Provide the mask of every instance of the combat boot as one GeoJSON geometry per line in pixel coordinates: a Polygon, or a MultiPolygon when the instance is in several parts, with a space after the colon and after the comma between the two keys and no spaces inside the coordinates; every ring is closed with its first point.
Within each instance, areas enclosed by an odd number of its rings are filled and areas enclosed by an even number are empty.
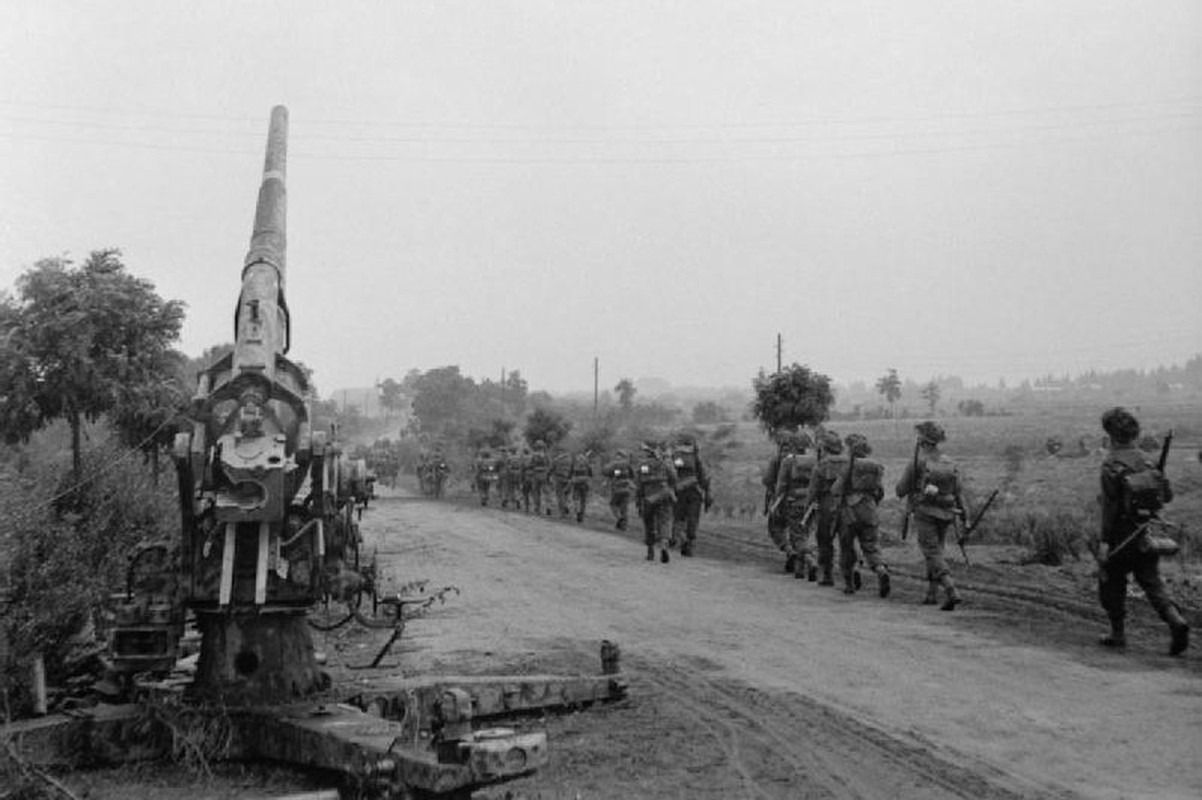
{"type": "Polygon", "coordinates": [[[802,579],[807,577],[810,568],[806,554],[796,554],[793,568],[793,575],[795,579],[802,579]]]}
{"type": "Polygon", "coordinates": [[[862,586],[862,577],[860,571],[857,569],[852,571],[852,581],[854,589],[859,590],[862,586]]]}
{"type": "Polygon", "coordinates": [[[922,601],[921,601],[923,605],[935,605],[937,602],[937,588],[938,584],[932,580],[928,580],[928,589],[922,601]]]}
{"type": "Polygon", "coordinates": [[[653,561],[655,556],[654,555],[654,545],[647,545],[646,552],[646,561],[653,561]]]}
{"type": "Polygon", "coordinates": [[[831,568],[825,566],[822,570],[821,578],[818,582],[820,586],[833,586],[834,584],[832,572],[831,568]]]}
{"type": "Polygon", "coordinates": [[[578,523],[582,523],[584,515],[584,511],[578,511],[576,514],[576,520],[578,523]]]}
{"type": "Polygon", "coordinates": [[[818,578],[818,567],[810,562],[806,567],[806,577],[809,582],[815,582],[818,578]]]}
{"type": "Polygon", "coordinates": [[[891,577],[887,569],[882,566],[879,569],[877,574],[878,580],[878,596],[883,599],[889,597],[891,590],[891,577]]]}
{"type": "Polygon", "coordinates": [[[941,583],[945,590],[945,600],[940,608],[944,611],[953,611],[960,601],[958,594],[950,576],[945,575],[942,579],[941,583]]]}
{"type": "Polygon", "coordinates": [[[662,548],[660,554],[660,561],[665,564],[670,563],[670,556],[667,548],[662,548]]]}
{"type": "Polygon", "coordinates": [[[1171,640],[1169,652],[1170,656],[1179,656],[1188,648],[1189,640],[1189,625],[1175,605],[1168,605],[1164,616],[1170,630],[1171,640]]]}
{"type": "Polygon", "coordinates": [[[844,573],[844,586],[842,591],[846,595],[851,595],[855,593],[857,589],[856,583],[852,573],[844,573]]]}
{"type": "Polygon", "coordinates": [[[1110,620],[1111,628],[1111,632],[1107,635],[1100,638],[1099,643],[1101,646],[1118,649],[1126,647],[1125,626],[1123,618],[1113,618],[1110,620]]]}
{"type": "Polygon", "coordinates": [[[693,546],[691,541],[685,541],[681,547],[681,555],[685,557],[692,557],[693,553],[693,546]]]}
{"type": "Polygon", "coordinates": [[[796,567],[797,555],[790,553],[786,555],[784,567],[784,573],[789,574],[794,573],[796,567]]]}

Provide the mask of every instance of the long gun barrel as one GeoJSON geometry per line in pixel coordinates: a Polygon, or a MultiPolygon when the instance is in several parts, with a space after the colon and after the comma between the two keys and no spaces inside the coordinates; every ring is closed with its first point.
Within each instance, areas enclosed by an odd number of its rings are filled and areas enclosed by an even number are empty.
{"type": "Polygon", "coordinates": [[[242,287],[235,319],[235,338],[236,342],[235,371],[261,370],[269,380],[274,379],[275,355],[287,353],[290,347],[290,318],[286,302],[286,215],[287,209],[286,176],[288,113],[282,105],[272,109],[262,181],[259,190],[250,245],[241,275],[242,287]]]}

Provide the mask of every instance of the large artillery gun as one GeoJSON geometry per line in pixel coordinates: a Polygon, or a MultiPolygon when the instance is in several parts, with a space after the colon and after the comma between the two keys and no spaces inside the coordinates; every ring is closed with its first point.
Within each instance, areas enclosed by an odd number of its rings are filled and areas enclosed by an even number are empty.
{"type": "MultiPolygon", "coordinates": [[[[402,797],[448,793],[464,796],[478,786],[526,773],[547,762],[545,733],[476,727],[483,720],[622,697],[626,689],[617,669],[617,646],[603,643],[601,676],[404,677],[363,673],[353,688],[334,686],[317,661],[308,614],[319,604],[346,603],[349,619],[394,629],[385,650],[399,637],[406,620],[406,603],[427,607],[429,598],[381,597],[377,565],[362,563],[359,518],[373,491],[365,462],[347,458],[331,433],[312,430],[310,385],[304,370],[290,359],[291,321],[286,299],[286,187],[287,109],[273,108],[250,246],[242,268],[233,349],[200,373],[191,406],[191,430],[177,434],[173,451],[178,479],[181,531],[177,545],[151,544],[132,554],[124,593],[119,596],[110,633],[110,666],[129,685],[174,668],[186,622],[194,620],[201,640],[195,674],[173,701],[228,721],[221,753],[230,758],[264,758],[335,771],[355,796],[402,797]],[[370,597],[372,616],[359,610],[370,597]]],[[[33,761],[84,764],[160,755],[169,750],[171,734],[146,723],[145,710],[132,703],[2,726],[0,735],[12,736],[33,761]]],[[[163,696],[178,684],[143,680],[144,696],[163,696]]]]}

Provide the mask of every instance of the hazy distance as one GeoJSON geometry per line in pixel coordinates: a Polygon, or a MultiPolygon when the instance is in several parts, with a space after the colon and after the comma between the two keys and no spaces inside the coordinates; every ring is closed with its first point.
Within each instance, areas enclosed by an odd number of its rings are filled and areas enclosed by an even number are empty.
{"type": "Polygon", "coordinates": [[[7,287],[39,257],[120,246],[131,271],[189,305],[181,348],[191,354],[232,338],[232,312],[249,237],[270,106],[290,107],[288,299],[293,315],[293,356],[314,368],[320,389],[363,385],[416,368],[458,364],[469,376],[498,378],[502,368],[519,369],[534,389],[591,389],[596,356],[604,389],[623,377],[660,376],[676,385],[739,386],[775,362],[775,334],[783,334],[785,362],[804,362],[840,381],[873,380],[891,367],[916,380],[954,373],[971,382],[1184,362],[1202,348],[1202,146],[1202,6],[1194,2],[757,2],[93,3],[17,0],[0,5],[0,286],[7,287]]]}

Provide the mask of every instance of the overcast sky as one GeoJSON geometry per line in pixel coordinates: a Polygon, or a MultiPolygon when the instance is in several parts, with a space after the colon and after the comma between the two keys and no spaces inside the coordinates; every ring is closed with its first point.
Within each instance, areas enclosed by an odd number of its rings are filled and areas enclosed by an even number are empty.
{"type": "Polygon", "coordinates": [[[452,363],[479,378],[518,368],[536,389],[591,389],[594,355],[600,359],[602,388],[624,377],[661,376],[678,385],[741,385],[773,362],[776,332],[784,337],[784,355],[842,380],[874,379],[891,366],[917,380],[950,373],[976,381],[1184,362],[1202,348],[1202,2],[1080,1],[680,2],[120,2],[4,0],[0,4],[0,288],[43,256],[119,246],[131,271],[189,306],[181,347],[191,355],[232,338],[232,315],[252,221],[270,109],[277,102],[290,108],[288,298],[293,314],[293,357],[310,365],[323,391],[452,363]]]}

